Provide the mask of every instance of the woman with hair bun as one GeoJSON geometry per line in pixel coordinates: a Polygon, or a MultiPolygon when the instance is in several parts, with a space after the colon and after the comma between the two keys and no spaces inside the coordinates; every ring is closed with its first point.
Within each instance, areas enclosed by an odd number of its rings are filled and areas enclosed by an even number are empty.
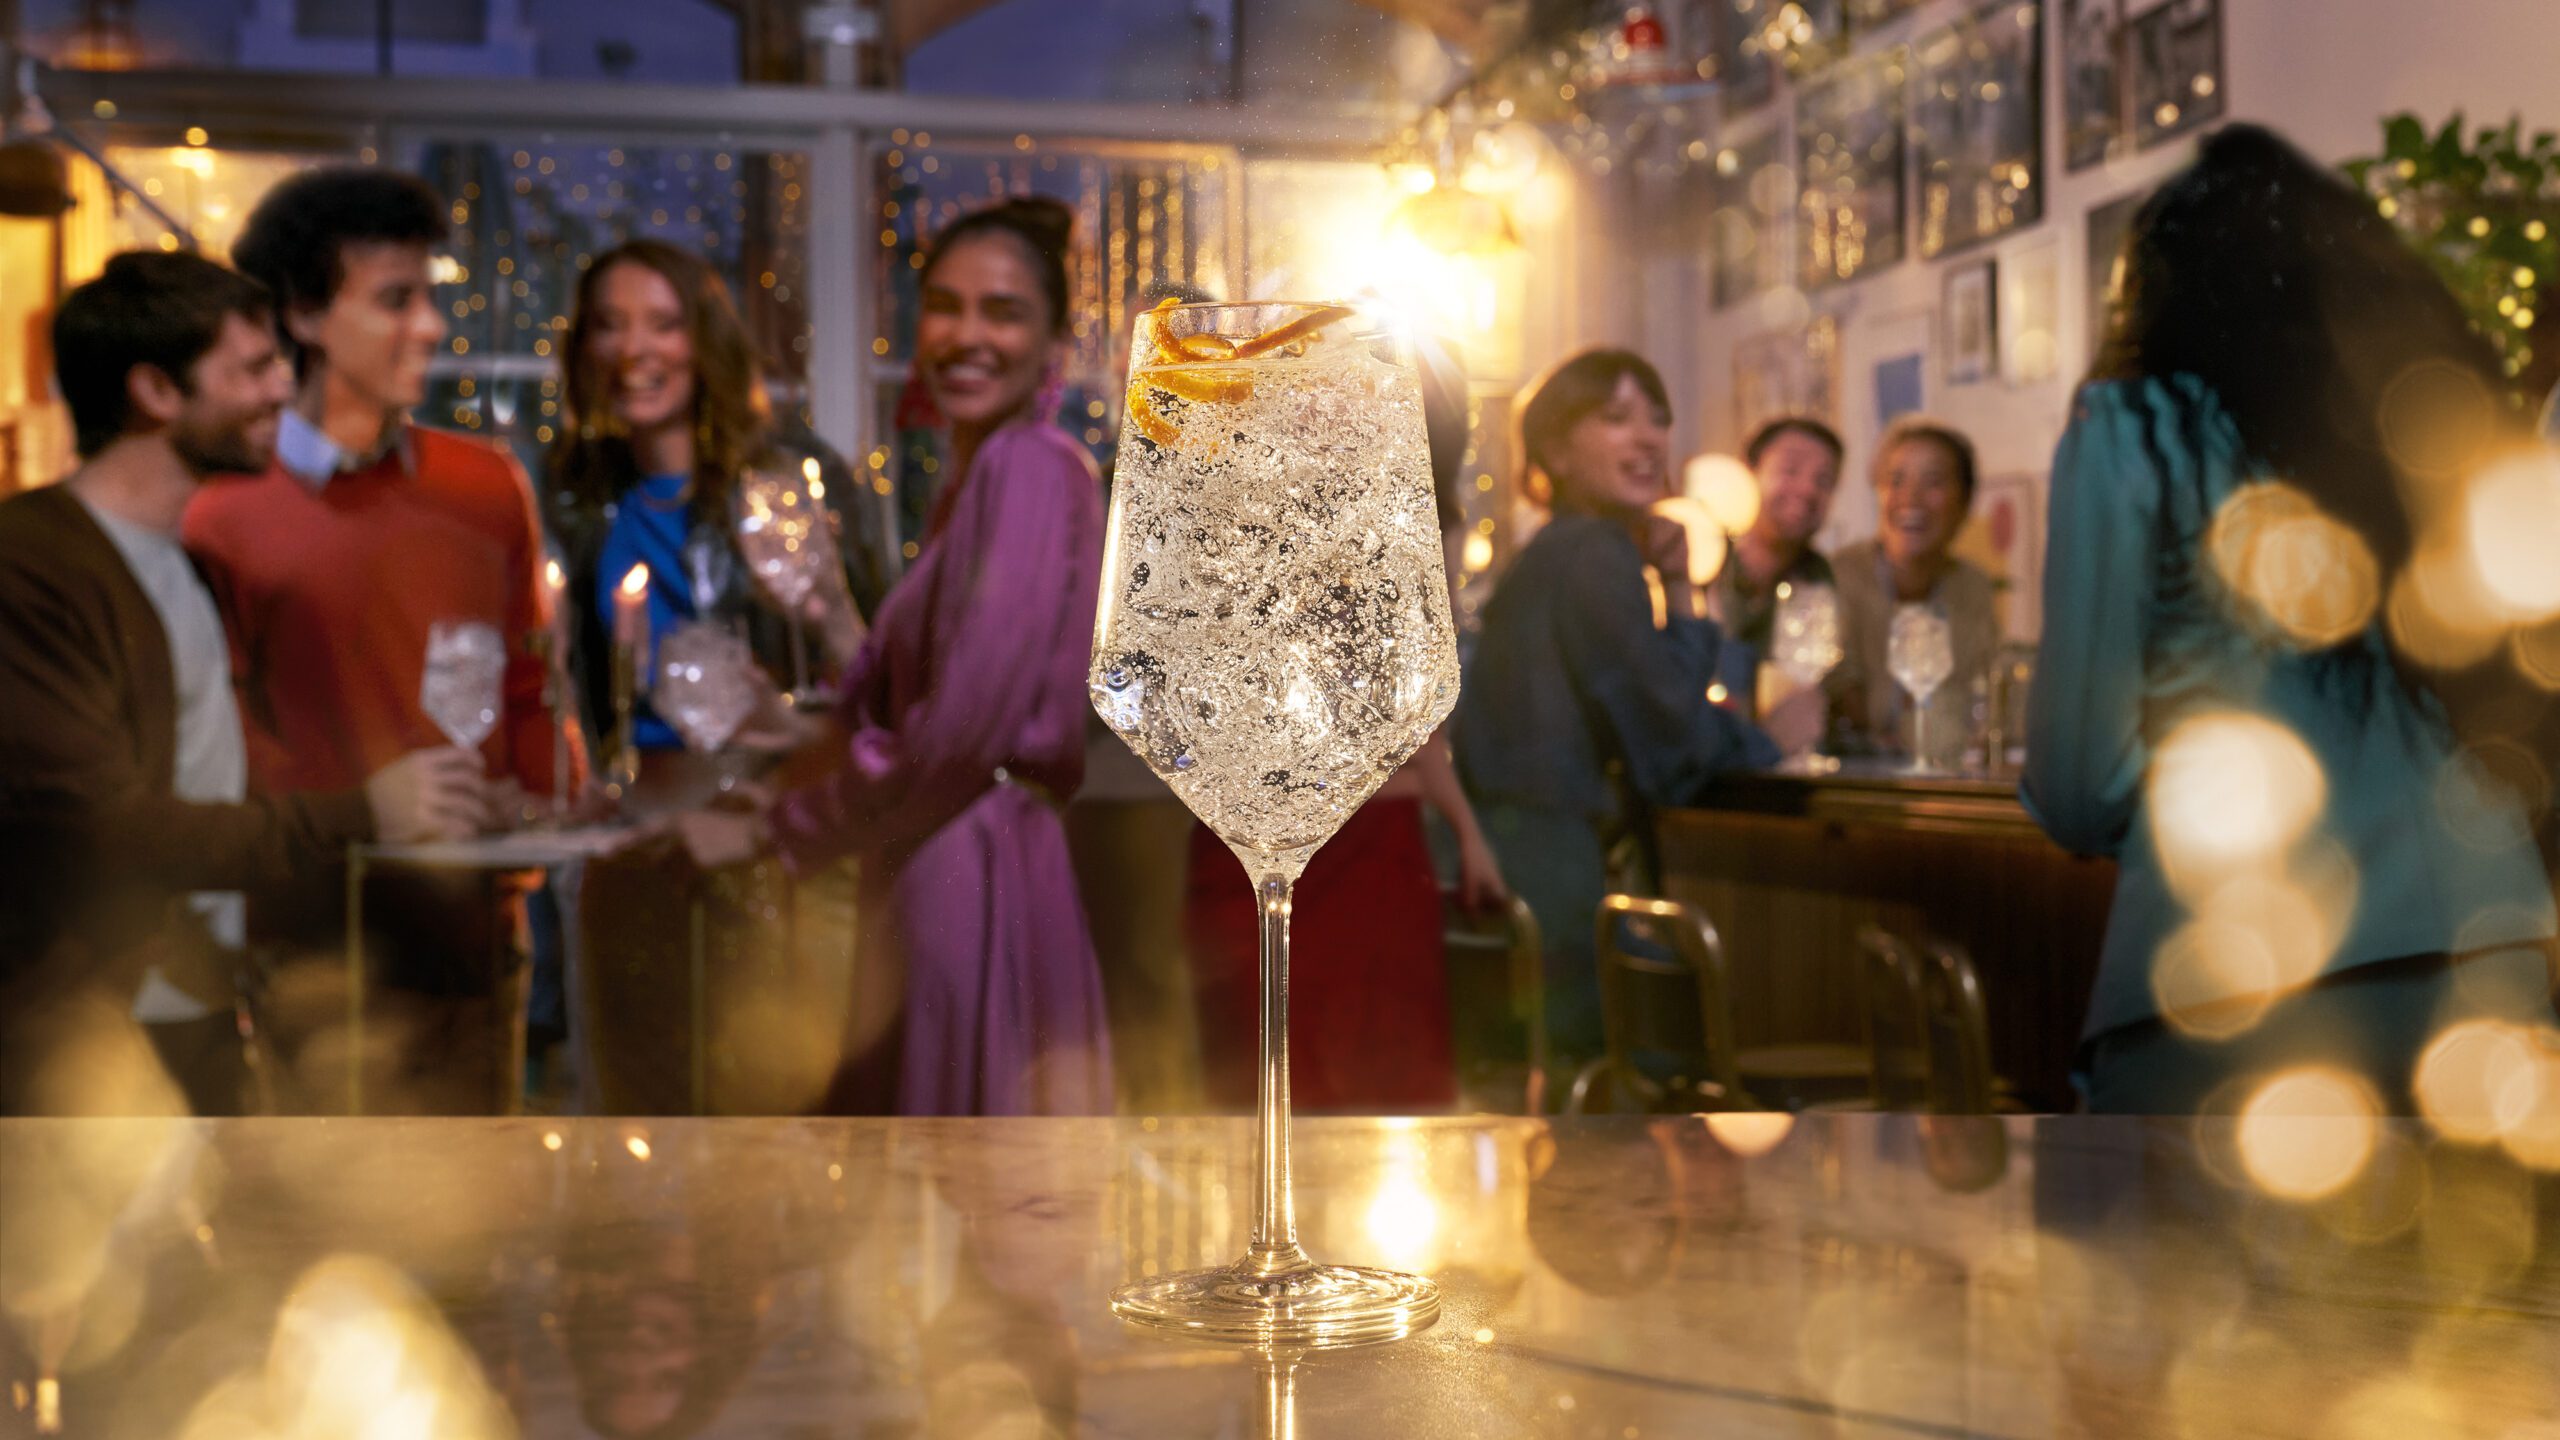
{"type": "Polygon", "coordinates": [[[1083,779],[1086,689],[1103,535],[1099,482],[1088,456],[1048,422],[1071,332],[1069,269],[1073,215],[1054,200],[1014,197],[959,217],[936,236],[925,262],[914,364],[949,432],[952,483],[935,501],[922,551],[882,605],[867,641],[846,672],[836,713],[839,769],[751,814],[695,813],[681,823],[697,863],[729,863],[770,846],[797,873],[857,852],[863,859],[856,988],[841,1067],[824,1107],[836,1113],[1003,1115],[1107,1113],[1112,1107],[1111,1060],[1100,977],[1072,871],[1060,809],[1083,779]]]}

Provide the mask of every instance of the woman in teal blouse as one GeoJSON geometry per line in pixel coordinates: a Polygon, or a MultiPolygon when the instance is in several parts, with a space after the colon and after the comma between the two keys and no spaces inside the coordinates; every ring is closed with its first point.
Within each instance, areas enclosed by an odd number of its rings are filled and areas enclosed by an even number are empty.
{"type": "Polygon", "coordinates": [[[2378,602],[2408,563],[2435,474],[2406,471],[2384,444],[2383,409],[2414,397],[2392,383],[2422,366],[2489,403],[2500,377],[2452,299],[2361,194],[2263,129],[2231,127],[2147,204],[2134,229],[2111,333],[2055,458],[2042,658],[2032,697],[2023,796],[2042,827],[2071,850],[2118,857],[2120,876],[2079,1058],[2091,1109],[2155,1114],[2235,1109],[2277,1070],[2317,1063],[2357,1076],[2387,1111],[2407,1112],[2415,1062],[2441,1026],[2474,1012],[2549,1023],[2554,902],[2520,794],[2464,755],[2484,729],[2478,672],[2452,677],[2395,648],[2378,602]],[[2324,532],[2372,560],[2338,559],[2309,588],[2270,593],[2285,571],[2250,566],[2246,517],[2285,508],[2325,514],[2324,532]]]}

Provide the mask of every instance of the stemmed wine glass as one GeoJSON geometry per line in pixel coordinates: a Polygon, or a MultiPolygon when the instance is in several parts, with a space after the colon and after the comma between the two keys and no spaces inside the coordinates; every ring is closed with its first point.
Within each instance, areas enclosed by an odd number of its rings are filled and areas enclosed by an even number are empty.
{"type": "Polygon", "coordinates": [[[767,593],[783,608],[789,629],[795,699],[810,687],[802,637],[802,618],[808,602],[832,576],[838,585],[843,582],[814,461],[798,469],[752,469],[739,479],[733,504],[738,548],[767,593]]]}
{"type": "MultiPolygon", "coordinates": [[[[697,754],[719,754],[754,711],[759,700],[755,662],[745,639],[717,623],[694,621],[680,626],[659,641],[651,694],[652,707],[680,734],[688,749],[697,754]]],[[[723,757],[718,786],[724,792],[735,788],[737,779],[723,757]]]]}
{"type": "Polygon", "coordinates": [[[1953,672],[1952,634],[1947,619],[1935,606],[1925,603],[1904,603],[1891,616],[1886,664],[1890,674],[1913,698],[1913,747],[1910,771],[1925,774],[1933,769],[1926,743],[1926,715],[1931,697],[1953,672]]]}
{"type": "Polygon", "coordinates": [[[475,752],[498,725],[506,654],[505,640],[496,627],[482,621],[444,620],[432,623],[426,649],[421,695],[422,709],[456,747],[475,752]]]}
{"type": "MultiPolygon", "coordinates": [[[[1836,590],[1828,584],[1787,581],[1779,583],[1771,625],[1770,664],[1800,691],[1819,685],[1844,657],[1842,617],[1836,590]]],[[[1802,764],[1817,764],[1808,747],[1808,755],[1793,757],[1802,764]]]]}
{"type": "Polygon", "coordinates": [[[1841,611],[1836,590],[1828,584],[1784,582],[1779,587],[1772,623],[1771,663],[1800,687],[1819,684],[1844,658],[1841,611]]]}
{"type": "Polygon", "coordinates": [[[1164,306],[1139,318],[1089,681],[1100,716],[1242,860],[1260,901],[1262,995],[1253,1230],[1249,1252],[1230,1267],[1135,1282],[1115,1293],[1112,1309],[1126,1320],[1200,1339],[1273,1347],[1331,1346],[1401,1338],[1438,1318],[1438,1287],[1419,1276],[1314,1262],[1297,1243],[1291,1191],[1286,970],[1293,885],[1312,855],[1433,732],[1454,705],[1460,682],[1414,367],[1402,344],[1344,305],[1280,303],[1164,306]]]}

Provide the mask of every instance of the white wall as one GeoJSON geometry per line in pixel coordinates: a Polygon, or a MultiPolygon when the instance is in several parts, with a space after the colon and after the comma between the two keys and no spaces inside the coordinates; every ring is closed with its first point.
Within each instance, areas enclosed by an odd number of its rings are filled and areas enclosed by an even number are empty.
{"type": "MultiPolygon", "coordinates": [[[[2528,128],[2560,128],[2560,0],[2224,0],[2224,88],[2230,118],[2267,123],[2320,157],[2336,160],[2379,150],[2382,117],[2405,109],[2437,123],[2459,106],[2477,123],[2522,111],[2528,128]]],[[[1840,420],[1851,454],[1831,533],[1840,542],[1872,533],[1874,505],[1864,476],[1876,435],[1871,366],[1906,349],[1914,327],[1934,320],[1946,271],[1991,254],[2005,271],[2022,251],[2051,245],[2058,269],[2060,370],[2046,383],[1946,385],[1940,344],[1932,344],[1924,390],[1924,409],[1974,438],[1985,475],[2044,474],[2065,420],[2071,388],[2089,352],[2084,226],[2087,211],[2155,184],[2191,154],[2191,140],[2065,175],[2060,143],[2058,5],[2048,0],[2046,22],[2045,217],[2030,229],[1942,261],[1906,260],[1873,277],[1819,292],[1812,306],[1840,318],[1844,348],[1840,420]]],[[[1710,313],[1701,254],[1644,257],[1640,271],[1654,300],[1632,316],[1634,330],[1588,340],[1631,338],[1664,363],[1679,405],[1679,442],[1685,451],[1739,448],[1730,401],[1732,347],[1765,327],[1754,304],[1710,313]]],[[[1936,0],[1889,31],[1861,42],[1880,47],[1915,38],[1963,14],[1974,0],[1936,0]]],[[[1784,91],[1775,107],[1735,123],[1735,136],[1788,109],[1784,91]]]]}

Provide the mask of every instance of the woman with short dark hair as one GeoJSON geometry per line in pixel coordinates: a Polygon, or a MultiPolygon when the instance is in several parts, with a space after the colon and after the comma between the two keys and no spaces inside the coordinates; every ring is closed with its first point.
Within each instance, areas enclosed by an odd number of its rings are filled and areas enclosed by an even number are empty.
{"type": "Polygon", "coordinates": [[[1453,728],[1459,766],[1506,878],[1536,913],[1547,950],[1549,1028],[1559,1058],[1595,1056],[1602,1045],[1592,932],[1599,902],[1610,887],[1607,852],[1630,833],[1646,848],[1649,809],[1688,802],[1719,772],[1777,761],[1779,750],[1757,726],[1708,700],[1723,636],[1703,617],[1689,581],[1685,532],[1649,510],[1666,493],[1670,408],[1659,374],[1643,358],[1625,350],[1593,350],[1565,360],[1529,389],[1517,415],[1524,490],[1553,505],[1554,516],[1514,559],[1485,608],[1483,628],[1453,728]]]}

